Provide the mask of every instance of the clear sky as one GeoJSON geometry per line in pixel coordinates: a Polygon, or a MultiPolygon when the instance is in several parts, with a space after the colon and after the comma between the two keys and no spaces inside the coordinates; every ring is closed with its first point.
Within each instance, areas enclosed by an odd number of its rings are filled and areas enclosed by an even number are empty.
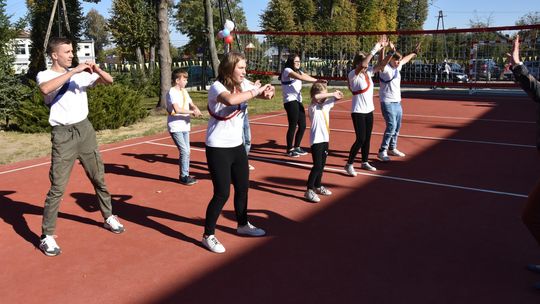
{"type": "MultiPolygon", "coordinates": [[[[503,26],[514,25],[517,20],[529,12],[540,12],[540,0],[432,0],[433,4],[429,8],[429,12],[428,17],[424,25],[424,29],[437,29],[438,11],[443,10],[444,22],[444,28],[467,28],[470,24],[470,20],[486,22],[490,17],[492,26],[503,26]]],[[[269,0],[242,0],[243,6],[246,16],[249,29],[255,31],[260,30],[259,25],[259,17],[267,6],[269,0]]],[[[8,15],[13,15],[12,21],[23,15],[26,11],[25,1],[19,0],[7,0],[6,10],[8,15]]],[[[93,7],[106,17],[108,17],[111,4],[111,0],[102,0],[99,4],[83,2],[83,8],[85,13],[93,7]]],[[[188,41],[186,37],[178,33],[172,27],[171,43],[176,46],[185,44],[188,41]]]]}

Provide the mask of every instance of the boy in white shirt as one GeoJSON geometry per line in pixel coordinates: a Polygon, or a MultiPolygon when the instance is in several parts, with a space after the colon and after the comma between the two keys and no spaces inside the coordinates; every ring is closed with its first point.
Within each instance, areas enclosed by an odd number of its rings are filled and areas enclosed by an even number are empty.
{"type": "Polygon", "coordinates": [[[310,137],[311,149],[313,161],[313,165],[308,178],[307,189],[304,196],[308,201],[315,202],[321,201],[317,194],[330,195],[333,193],[323,186],[321,182],[325,164],[328,153],[329,131],[329,114],[330,110],[334,105],[335,101],[343,98],[343,93],[339,91],[328,93],[326,84],[317,82],[313,84],[310,93],[312,102],[308,109],[309,116],[311,121],[310,137]]]}
{"type": "Polygon", "coordinates": [[[193,102],[185,88],[188,81],[188,74],[186,70],[182,69],[175,69],[172,73],[172,86],[167,95],[167,110],[169,114],[167,121],[168,130],[172,138],[180,153],[179,162],[179,167],[180,171],[179,178],[180,183],[186,185],[193,185],[198,181],[189,175],[190,155],[190,141],[189,137],[190,129],[190,115],[198,116],[202,115],[199,109],[193,102]]]}

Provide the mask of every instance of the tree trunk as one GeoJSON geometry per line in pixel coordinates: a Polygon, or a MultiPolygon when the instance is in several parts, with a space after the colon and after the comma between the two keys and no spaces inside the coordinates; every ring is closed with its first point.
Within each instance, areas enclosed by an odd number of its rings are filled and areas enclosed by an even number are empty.
{"type": "Polygon", "coordinates": [[[153,77],[155,66],[155,45],[152,45],[150,48],[149,71],[150,78],[152,79],[153,77]]]}
{"type": "Polygon", "coordinates": [[[171,85],[171,70],[172,60],[170,54],[170,45],[168,12],[169,0],[159,0],[157,8],[159,49],[158,51],[160,74],[160,98],[158,102],[157,107],[162,109],[166,108],[166,97],[171,85]]]}
{"type": "Polygon", "coordinates": [[[145,69],[145,62],[143,54],[142,56],[142,51],[141,47],[137,47],[136,50],[136,55],[138,64],[143,78],[146,78],[145,69]]]}
{"type": "Polygon", "coordinates": [[[216,78],[218,70],[219,62],[215,41],[214,29],[213,22],[213,13],[212,9],[211,0],[204,0],[205,14],[206,28],[205,32],[207,33],[207,37],[209,45],[210,53],[210,59],[214,74],[214,78],[216,78]]]}

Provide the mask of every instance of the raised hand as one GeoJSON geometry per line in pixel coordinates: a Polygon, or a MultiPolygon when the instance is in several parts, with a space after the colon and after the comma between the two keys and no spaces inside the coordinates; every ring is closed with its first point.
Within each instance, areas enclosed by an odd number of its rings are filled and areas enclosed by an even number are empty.
{"type": "Polygon", "coordinates": [[[342,99],[344,95],[343,94],[341,91],[337,90],[333,93],[333,96],[337,99],[342,99]]]}
{"type": "Polygon", "coordinates": [[[512,53],[508,53],[506,54],[508,58],[510,64],[514,65],[519,62],[520,62],[519,53],[520,42],[519,41],[519,33],[515,38],[512,44],[512,53]]]}

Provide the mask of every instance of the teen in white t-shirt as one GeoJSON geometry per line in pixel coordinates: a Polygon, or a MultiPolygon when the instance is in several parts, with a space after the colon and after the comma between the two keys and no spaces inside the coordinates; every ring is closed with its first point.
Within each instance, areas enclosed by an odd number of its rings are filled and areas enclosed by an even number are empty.
{"type": "MultiPolygon", "coordinates": [[[[388,63],[379,74],[380,82],[380,91],[381,111],[386,122],[386,126],[378,156],[381,161],[389,161],[390,159],[388,155],[402,157],[406,155],[397,149],[397,143],[402,120],[402,113],[400,83],[401,81],[400,71],[403,65],[415,57],[420,47],[420,43],[417,44],[414,51],[403,57],[395,48],[393,44],[389,42],[392,52],[384,58],[388,63]]],[[[384,47],[380,53],[381,58],[384,54],[384,47]]]]}
{"type": "Polygon", "coordinates": [[[300,57],[296,54],[290,55],[285,63],[284,68],[279,78],[281,82],[283,97],[284,107],[287,113],[288,125],[286,136],[286,142],[287,146],[286,151],[287,155],[291,157],[297,157],[308,154],[300,146],[306,127],[306,121],[305,110],[302,101],[301,91],[302,87],[302,81],[311,82],[311,83],[320,82],[326,83],[326,80],[319,80],[307,74],[303,73],[300,69],[301,64],[300,57]]]}
{"type": "Polygon", "coordinates": [[[372,166],[368,161],[373,123],[373,117],[374,105],[373,100],[374,84],[372,78],[374,74],[380,71],[387,63],[382,60],[374,67],[369,67],[369,63],[375,54],[382,48],[388,44],[386,36],[382,36],[369,53],[360,52],[356,54],[353,60],[353,65],[355,69],[349,72],[348,77],[349,88],[353,94],[352,103],[351,115],[356,137],[355,141],[351,147],[345,169],[348,175],[353,176],[357,175],[353,165],[356,156],[361,148],[362,160],[360,168],[371,171],[376,171],[376,168],[372,166]]]}
{"type": "Polygon", "coordinates": [[[245,79],[246,69],[246,59],[241,53],[231,52],[224,55],[219,65],[217,81],[211,86],[208,95],[208,110],[211,117],[208,123],[206,142],[206,156],[214,191],[213,196],[207,207],[205,221],[205,227],[202,242],[203,246],[216,253],[224,253],[225,249],[215,236],[215,226],[222,209],[230,194],[230,185],[232,181],[234,189],[234,206],[238,225],[237,233],[245,235],[256,236],[265,235],[265,231],[250,224],[247,217],[247,197],[249,185],[249,178],[248,159],[243,143],[243,126],[246,101],[256,97],[268,99],[273,98],[274,88],[269,84],[261,86],[259,80],[252,84],[245,79]]]}

